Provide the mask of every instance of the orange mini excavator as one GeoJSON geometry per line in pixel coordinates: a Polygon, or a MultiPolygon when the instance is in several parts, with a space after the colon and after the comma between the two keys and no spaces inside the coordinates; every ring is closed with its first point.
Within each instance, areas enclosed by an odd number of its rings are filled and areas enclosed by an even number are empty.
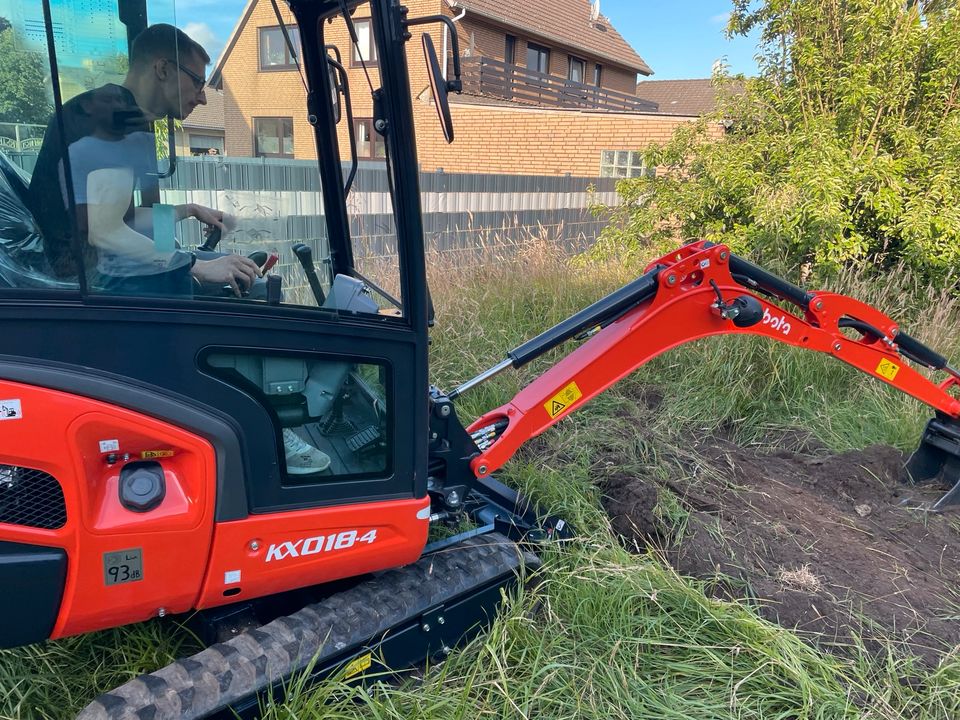
{"type": "MultiPolygon", "coordinates": [[[[881,312],[848,296],[803,290],[708,242],[694,242],[654,261],[639,278],[519,347],[488,371],[447,394],[428,382],[428,330],[433,318],[426,279],[418,171],[407,47],[416,26],[451,26],[447,16],[412,18],[398,0],[290,0],[284,12],[272,2],[277,27],[261,28],[256,93],[270,93],[275,71],[301,74],[306,103],[295,119],[255,117],[250,140],[260,159],[237,178],[216,157],[177,161],[178,142],[154,135],[150,103],[166,102],[168,115],[184,117],[217,91],[204,83],[202,53],[175,34],[143,35],[170,17],[171,1],[99,0],[78,15],[75,2],[13,0],[12,30],[48,66],[55,107],[32,178],[0,156],[0,557],[0,647],[18,646],[170,615],[193,615],[209,645],[204,651],[108,691],[79,714],[83,719],[253,717],[264,694],[282,699],[285,680],[308,669],[313,677],[405,666],[447,651],[491,621],[505,590],[538,564],[537,545],[570,532],[562,519],[546,516],[492,476],[520,447],[648,360],[685,342],[720,334],[751,334],[829,354],[933,407],[936,412],[908,466],[915,479],[954,485],[934,509],[959,503],[960,402],[951,395],[960,373],[881,312]],[[197,208],[160,203],[199,185],[207,201],[236,211],[241,239],[270,232],[288,260],[252,282],[230,274],[240,266],[273,264],[264,253],[247,261],[217,253],[215,237],[189,239],[178,222],[197,208]],[[475,385],[570,342],[572,351],[508,402],[464,428],[452,402],[475,385]],[[360,209],[391,239],[375,280],[357,270],[351,238],[359,235],[360,209]],[[291,154],[295,135],[297,148],[312,138],[317,163],[269,160],[291,154]],[[428,543],[431,526],[463,527],[465,519],[475,529],[428,543]],[[384,184],[366,184],[367,157],[376,157],[384,184]],[[915,366],[947,373],[938,386],[915,366]],[[285,190],[294,174],[314,190],[285,190]],[[52,217],[65,208],[67,220],[57,229],[52,217]],[[145,98],[144,83],[160,90],[145,98]]],[[[421,35],[430,90],[447,140],[454,138],[447,92],[460,90],[457,32],[451,25],[453,79],[447,79],[429,35],[421,35]]]]}

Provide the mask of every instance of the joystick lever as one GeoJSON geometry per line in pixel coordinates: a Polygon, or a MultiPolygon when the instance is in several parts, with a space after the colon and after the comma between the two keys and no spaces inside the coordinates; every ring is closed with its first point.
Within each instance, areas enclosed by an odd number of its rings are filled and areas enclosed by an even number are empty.
{"type": "Polygon", "coordinates": [[[307,245],[302,243],[298,243],[291,248],[304,270],[312,292],[317,302],[318,306],[323,306],[325,299],[325,295],[315,269],[313,262],[311,248],[307,245]]]}

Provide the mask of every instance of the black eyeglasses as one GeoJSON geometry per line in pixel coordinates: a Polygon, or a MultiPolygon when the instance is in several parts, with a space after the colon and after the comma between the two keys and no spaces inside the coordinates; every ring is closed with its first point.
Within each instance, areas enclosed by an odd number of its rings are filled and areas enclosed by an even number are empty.
{"type": "Polygon", "coordinates": [[[200,91],[207,85],[207,79],[193,72],[172,60],[167,61],[172,62],[177,65],[179,71],[183,72],[193,83],[196,91],[200,91]]]}

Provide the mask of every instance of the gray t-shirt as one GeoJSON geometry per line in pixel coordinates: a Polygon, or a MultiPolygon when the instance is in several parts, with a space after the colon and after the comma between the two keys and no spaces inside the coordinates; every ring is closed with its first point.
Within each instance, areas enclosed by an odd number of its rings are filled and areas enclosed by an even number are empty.
{"type": "MultiPolygon", "coordinates": [[[[78,206],[87,205],[89,214],[91,203],[97,204],[98,199],[89,197],[92,187],[91,174],[103,170],[117,171],[106,176],[117,183],[117,193],[129,199],[126,215],[129,221],[133,216],[133,192],[157,188],[154,134],[137,131],[112,140],[90,135],[82,137],[68,146],[75,201],[78,206]]],[[[149,254],[142,251],[126,254],[120,250],[111,250],[97,247],[97,270],[103,274],[113,276],[141,276],[166,272],[172,269],[170,252],[149,254]]],[[[153,229],[137,228],[138,233],[149,237],[153,229]]],[[[189,261],[178,253],[175,264],[189,261]]],[[[61,182],[63,185],[63,168],[61,163],[61,182]]],[[[101,172],[100,183],[105,180],[101,172]]]]}

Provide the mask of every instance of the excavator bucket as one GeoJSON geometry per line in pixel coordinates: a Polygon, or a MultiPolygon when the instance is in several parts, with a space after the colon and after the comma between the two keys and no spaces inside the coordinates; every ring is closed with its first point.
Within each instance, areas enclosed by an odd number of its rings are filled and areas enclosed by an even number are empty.
{"type": "Polygon", "coordinates": [[[919,445],[907,462],[906,469],[915,483],[941,483],[952,488],[928,509],[935,511],[940,511],[952,508],[960,507],[960,422],[945,415],[939,414],[928,422],[919,445]]]}

